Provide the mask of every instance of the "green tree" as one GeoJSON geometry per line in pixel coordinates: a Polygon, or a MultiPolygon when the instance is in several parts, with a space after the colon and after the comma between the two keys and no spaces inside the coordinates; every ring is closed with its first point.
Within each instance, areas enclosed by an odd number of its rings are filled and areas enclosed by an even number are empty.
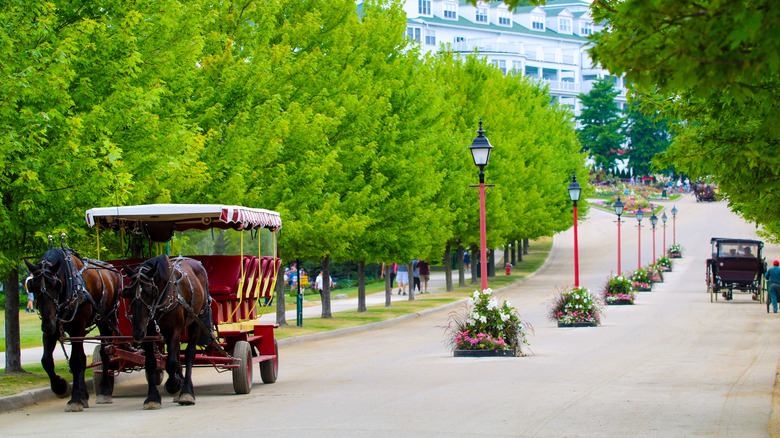
{"type": "Polygon", "coordinates": [[[603,78],[594,82],[591,90],[586,94],[582,94],[578,96],[583,106],[581,113],[577,118],[582,127],[578,130],[578,135],[583,151],[587,152],[595,162],[595,168],[599,170],[607,170],[613,167],[624,139],[620,131],[623,121],[619,113],[619,109],[614,99],[618,94],[610,78],[603,78]]]}
{"type": "Polygon", "coordinates": [[[615,74],[625,74],[627,80],[641,94],[662,96],[660,107],[665,118],[682,121],[673,125],[674,142],[658,160],[658,166],[671,165],[694,178],[709,176],[720,185],[732,208],[749,220],[762,224],[770,236],[780,236],[777,206],[780,189],[774,164],[770,158],[778,143],[780,120],[776,99],[780,84],[777,73],[780,60],[775,32],[780,20],[775,3],[768,0],[725,2],[683,2],[668,0],[645,2],[637,0],[621,1],[598,0],[593,6],[593,17],[609,23],[609,31],[594,36],[595,46],[591,52],[595,59],[615,74]]]}
{"type": "Polygon", "coordinates": [[[651,160],[658,154],[664,152],[670,143],[670,135],[666,127],[666,121],[656,113],[646,114],[640,106],[639,101],[631,104],[626,120],[625,133],[629,143],[628,157],[629,161],[628,167],[632,168],[635,174],[640,176],[650,174],[652,170],[651,160]]]}

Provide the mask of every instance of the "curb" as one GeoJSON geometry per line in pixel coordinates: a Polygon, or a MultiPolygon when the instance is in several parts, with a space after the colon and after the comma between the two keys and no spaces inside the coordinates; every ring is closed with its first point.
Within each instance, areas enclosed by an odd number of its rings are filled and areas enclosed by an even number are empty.
{"type": "MultiPolygon", "coordinates": [[[[453,309],[462,305],[468,298],[465,298],[437,307],[387,320],[369,324],[288,338],[278,340],[278,346],[290,345],[319,340],[379,329],[395,325],[432,314],[453,309]]],[[[0,414],[25,408],[40,403],[58,398],[50,388],[39,388],[30,390],[17,394],[0,398],[0,414]]],[[[559,240],[556,234],[553,241],[553,245],[545,261],[537,270],[525,277],[511,284],[494,291],[495,295],[512,288],[519,286],[529,279],[547,269],[558,246],[557,244],[559,240]]]]}

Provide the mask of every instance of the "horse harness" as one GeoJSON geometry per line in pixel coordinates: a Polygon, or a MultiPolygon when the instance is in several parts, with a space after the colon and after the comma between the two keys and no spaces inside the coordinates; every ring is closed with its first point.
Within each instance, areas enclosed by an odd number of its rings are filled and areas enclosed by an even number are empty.
{"type": "Polygon", "coordinates": [[[156,332],[160,333],[158,318],[172,311],[178,306],[184,308],[186,312],[203,326],[201,319],[208,311],[209,302],[196,315],[191,305],[195,294],[191,294],[191,302],[187,303],[180,291],[180,283],[186,279],[191,291],[195,291],[189,274],[181,269],[181,263],[188,258],[179,256],[170,260],[170,274],[161,293],[158,288],[153,277],[148,275],[148,268],[143,266],[139,269],[135,281],[135,294],[132,298],[127,308],[132,309],[134,301],[139,301],[149,310],[150,320],[154,322],[156,332]],[[150,303],[145,300],[142,295],[141,284],[146,284],[156,290],[157,300],[150,303]]]}

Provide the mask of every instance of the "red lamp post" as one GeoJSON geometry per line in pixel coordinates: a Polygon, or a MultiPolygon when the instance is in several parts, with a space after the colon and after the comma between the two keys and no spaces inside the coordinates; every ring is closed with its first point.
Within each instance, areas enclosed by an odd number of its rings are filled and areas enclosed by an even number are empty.
{"type": "Polygon", "coordinates": [[[480,119],[479,124],[478,136],[473,141],[469,149],[471,150],[475,165],[479,167],[479,185],[480,207],[480,254],[481,276],[481,286],[482,290],[488,289],[487,278],[487,259],[486,238],[485,197],[484,168],[488,163],[492,147],[488,139],[483,135],[485,131],[482,128],[482,122],[480,119]]]}
{"type": "Polygon", "coordinates": [[[643,213],[641,209],[642,208],[639,208],[636,213],[636,217],[638,221],[638,270],[641,269],[641,221],[643,218],[643,213]]]}
{"type": "Polygon", "coordinates": [[[576,179],[576,173],[573,173],[572,177],[572,181],[568,187],[569,196],[573,203],[574,229],[574,265],[575,287],[579,287],[578,249],[577,219],[577,201],[579,200],[581,192],[581,188],[576,179]]]}
{"type": "Polygon", "coordinates": [[[655,235],[656,225],[658,220],[657,215],[653,214],[650,219],[652,225],[653,247],[653,264],[657,263],[656,262],[656,252],[655,247],[656,249],[655,235]]]}
{"type": "Polygon", "coordinates": [[[668,218],[665,212],[664,212],[661,218],[663,222],[663,252],[665,258],[667,254],[666,247],[666,223],[668,218]]]}
{"type": "Polygon", "coordinates": [[[677,211],[676,206],[674,206],[672,210],[671,209],[673,216],[673,245],[676,245],[676,216],[678,209],[677,211]]]}
{"type": "Polygon", "coordinates": [[[624,209],[624,205],[621,201],[619,195],[617,200],[613,207],[616,214],[618,218],[617,221],[617,236],[618,240],[617,253],[617,267],[618,275],[621,275],[621,237],[620,233],[621,217],[624,209]]]}

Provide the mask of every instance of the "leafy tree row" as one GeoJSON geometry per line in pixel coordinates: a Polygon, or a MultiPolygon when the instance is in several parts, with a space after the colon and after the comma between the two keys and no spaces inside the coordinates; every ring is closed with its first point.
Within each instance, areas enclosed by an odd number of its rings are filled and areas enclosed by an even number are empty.
{"type": "MultiPolygon", "coordinates": [[[[17,295],[19,259],[41,255],[47,233],[69,232],[71,245],[94,257],[93,238],[83,225],[83,211],[94,206],[159,202],[241,204],[279,210],[284,219],[280,242],[281,257],[320,260],[326,276],[330,259],[351,260],[361,266],[373,262],[407,262],[415,257],[438,262],[447,248],[478,243],[478,199],[471,187],[478,174],[468,151],[480,117],[495,148],[487,172],[488,183],[497,185],[488,194],[488,243],[495,248],[509,241],[548,235],[570,226],[570,208],[565,188],[573,171],[584,177],[584,157],[580,154],[569,112],[549,104],[549,95],[522,77],[506,76],[473,55],[463,60],[448,52],[425,57],[404,36],[406,19],[399,3],[366,3],[358,14],[353,0],[280,0],[264,2],[105,1],[93,7],[57,0],[10,0],[0,12],[2,51],[0,150],[0,268],[9,296],[17,295]]],[[[104,236],[100,244],[118,256],[118,237],[104,236]]],[[[329,290],[323,292],[323,317],[329,317],[329,290]]],[[[15,310],[12,299],[5,308],[15,310]]]]}

